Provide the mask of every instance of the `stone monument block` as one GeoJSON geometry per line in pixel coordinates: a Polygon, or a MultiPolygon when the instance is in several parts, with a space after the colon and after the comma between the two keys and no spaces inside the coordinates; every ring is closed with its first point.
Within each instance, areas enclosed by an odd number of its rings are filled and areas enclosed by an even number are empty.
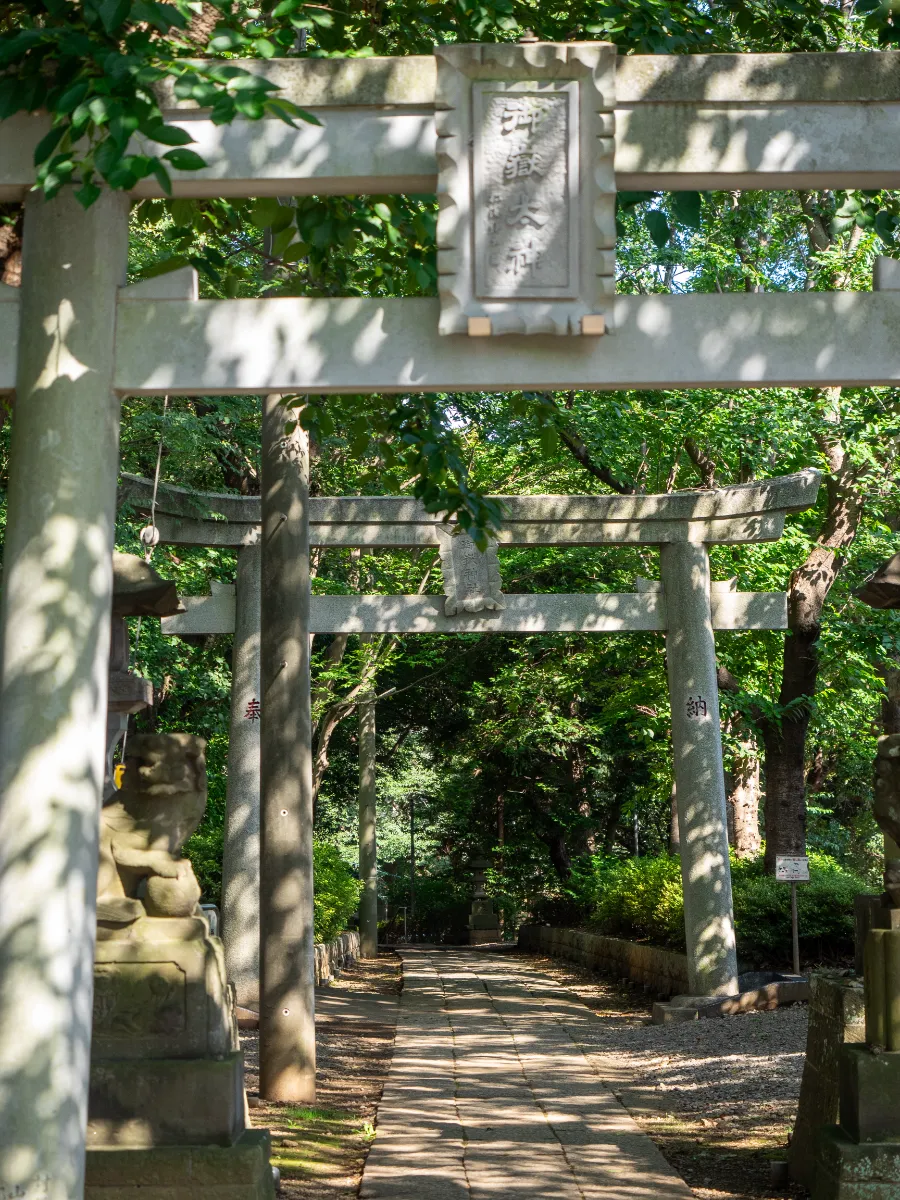
{"type": "Polygon", "coordinates": [[[615,196],[614,163],[615,46],[610,43],[442,44],[434,49],[438,68],[436,99],[439,216],[437,233],[441,334],[601,334],[608,329],[610,300],[615,290],[615,196]]]}
{"type": "Polygon", "coordinates": [[[472,907],[468,921],[469,931],[469,945],[475,945],[493,943],[501,940],[498,914],[494,912],[492,899],[485,892],[485,872],[491,865],[488,859],[477,859],[472,864],[474,876],[474,891],[472,907]]]}

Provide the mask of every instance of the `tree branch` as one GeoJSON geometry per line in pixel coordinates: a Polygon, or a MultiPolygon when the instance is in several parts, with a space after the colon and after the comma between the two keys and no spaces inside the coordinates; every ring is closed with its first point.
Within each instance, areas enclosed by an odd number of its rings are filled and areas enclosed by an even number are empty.
{"type": "Polygon", "coordinates": [[[713,489],[716,485],[716,464],[709,454],[691,437],[686,437],[683,442],[684,448],[700,476],[703,489],[713,489]]]}
{"type": "MultiPolygon", "coordinates": [[[[637,490],[633,484],[618,479],[611,469],[605,465],[595,462],[588,448],[578,432],[572,427],[552,396],[548,394],[547,398],[557,414],[557,431],[562,443],[585,470],[618,494],[635,494],[637,490]]],[[[569,392],[569,409],[574,398],[574,393],[569,392]]]]}

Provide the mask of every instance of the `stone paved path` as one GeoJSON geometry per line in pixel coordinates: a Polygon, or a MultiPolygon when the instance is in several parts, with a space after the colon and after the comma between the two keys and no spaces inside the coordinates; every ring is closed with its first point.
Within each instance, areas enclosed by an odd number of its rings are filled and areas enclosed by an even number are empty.
{"type": "Polygon", "coordinates": [[[569,992],[511,958],[463,950],[402,950],[404,980],[393,1061],[378,1113],[377,1134],[366,1164],[360,1196],[365,1200],[602,1200],[689,1200],[693,1195],[598,1077],[579,1047],[579,1031],[597,1018],[569,992]]]}

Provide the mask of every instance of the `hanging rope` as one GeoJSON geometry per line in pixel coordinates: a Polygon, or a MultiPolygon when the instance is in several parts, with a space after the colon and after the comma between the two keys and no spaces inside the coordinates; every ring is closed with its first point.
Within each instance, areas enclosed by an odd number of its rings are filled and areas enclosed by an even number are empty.
{"type": "MultiPolygon", "coordinates": [[[[151,561],[153,550],[160,540],[160,533],[155,524],[155,517],[165,429],[165,420],[170,396],[165,395],[162,408],[161,421],[152,492],[149,524],[142,528],[139,533],[140,540],[145,549],[144,557],[147,564],[151,561]]],[[[114,779],[117,787],[121,786],[121,776],[124,769],[124,761],[128,732],[128,725],[127,721],[120,748],[120,764],[116,767],[114,779]]],[[[134,652],[136,663],[139,646],[142,624],[142,617],[139,613],[137,620],[134,652]]]]}

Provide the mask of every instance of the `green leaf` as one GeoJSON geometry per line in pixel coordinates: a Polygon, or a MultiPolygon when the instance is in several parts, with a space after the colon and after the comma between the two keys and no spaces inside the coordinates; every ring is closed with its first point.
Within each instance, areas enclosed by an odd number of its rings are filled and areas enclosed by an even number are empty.
{"type": "Polygon", "coordinates": [[[89,101],[87,106],[89,114],[96,125],[102,125],[108,121],[110,112],[108,104],[105,98],[100,96],[96,96],[89,101]]]}
{"type": "Polygon", "coordinates": [[[282,260],[287,263],[292,263],[298,261],[307,255],[309,248],[305,242],[301,241],[296,241],[291,243],[281,255],[282,260]]]}
{"type": "Polygon", "coordinates": [[[111,34],[118,30],[130,13],[131,7],[131,0],[103,0],[99,7],[99,14],[101,22],[106,33],[111,34]]]}
{"type": "Polygon", "coordinates": [[[544,455],[548,457],[552,456],[557,450],[559,442],[559,438],[558,433],[555,427],[551,425],[545,425],[541,428],[540,435],[541,448],[544,455]]]}
{"type": "Polygon", "coordinates": [[[81,187],[74,192],[75,198],[84,209],[88,209],[100,195],[102,190],[93,180],[92,178],[88,178],[83,182],[81,187]]]}
{"type": "Polygon", "coordinates": [[[139,125],[140,132],[152,140],[164,145],[173,146],[183,146],[196,141],[185,130],[177,126],[169,125],[162,121],[152,121],[139,125]]]}
{"type": "Polygon", "coordinates": [[[883,241],[887,241],[892,240],[894,234],[900,223],[897,218],[882,208],[876,215],[875,220],[875,227],[876,231],[883,241]]]}
{"type": "Polygon", "coordinates": [[[234,30],[227,29],[217,34],[210,40],[209,45],[210,50],[218,53],[236,50],[247,44],[248,40],[244,35],[234,30]]]}
{"type": "Polygon", "coordinates": [[[278,218],[281,211],[286,211],[290,220],[290,210],[279,204],[276,198],[260,198],[255,201],[250,211],[250,221],[258,230],[265,230],[272,227],[274,221],[278,218]]]}
{"type": "Polygon", "coordinates": [[[661,249],[667,244],[671,236],[671,230],[663,213],[658,210],[649,210],[644,217],[644,221],[651,238],[657,247],[661,249]]]}
{"type": "Polygon", "coordinates": [[[171,196],[172,192],[172,185],[170,176],[164,165],[159,159],[154,157],[153,162],[153,174],[157,180],[161,188],[166,195],[171,196]]]}
{"type": "Polygon", "coordinates": [[[272,13],[272,17],[277,19],[289,15],[298,9],[302,7],[303,0],[282,0],[275,8],[272,13]]]}
{"type": "Polygon", "coordinates": [[[57,113],[66,114],[73,112],[81,103],[87,95],[90,84],[86,81],[81,81],[64,92],[54,106],[57,113]]]}
{"type": "Polygon", "coordinates": [[[386,204],[382,202],[378,202],[373,205],[373,210],[382,221],[389,223],[392,221],[392,213],[390,207],[386,204]]]}
{"type": "Polygon", "coordinates": [[[692,228],[699,228],[702,222],[702,201],[700,192],[694,191],[690,192],[676,192],[672,194],[672,211],[677,221],[692,228]]]}
{"type": "Polygon", "coordinates": [[[182,228],[192,228],[194,219],[196,211],[196,205],[193,200],[186,198],[180,198],[171,202],[168,207],[175,225],[182,228]]]}
{"type": "Polygon", "coordinates": [[[35,166],[39,166],[55,151],[65,132],[65,125],[59,125],[49,131],[37,144],[33,153],[33,161],[35,166]]]}
{"type": "Polygon", "coordinates": [[[203,169],[207,164],[201,156],[192,150],[177,148],[169,151],[162,157],[167,161],[177,170],[196,170],[203,169]]]}
{"type": "Polygon", "coordinates": [[[656,198],[661,193],[650,191],[637,191],[633,192],[623,191],[617,192],[617,204],[621,207],[626,209],[640,203],[648,202],[656,198]]]}

